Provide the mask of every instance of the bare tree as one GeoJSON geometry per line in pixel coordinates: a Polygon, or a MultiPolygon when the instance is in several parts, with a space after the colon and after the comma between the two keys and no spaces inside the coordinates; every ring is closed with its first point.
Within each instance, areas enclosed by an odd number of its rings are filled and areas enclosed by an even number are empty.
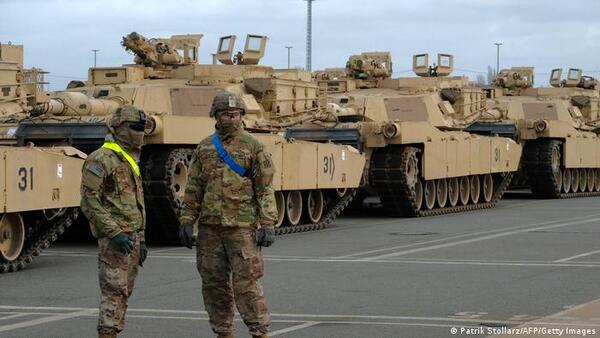
{"type": "Polygon", "coordinates": [[[495,77],[494,74],[494,69],[490,66],[488,64],[487,71],[487,85],[492,84],[493,81],[495,77]]]}
{"type": "Polygon", "coordinates": [[[482,73],[478,73],[476,77],[476,84],[479,86],[485,86],[487,84],[486,79],[486,78],[482,73]]]}

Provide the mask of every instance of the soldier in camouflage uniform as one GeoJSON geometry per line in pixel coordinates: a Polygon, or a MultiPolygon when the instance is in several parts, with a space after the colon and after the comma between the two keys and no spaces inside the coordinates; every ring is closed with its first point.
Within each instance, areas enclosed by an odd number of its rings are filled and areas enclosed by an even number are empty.
{"type": "Polygon", "coordinates": [[[201,141],[194,153],[186,188],[181,216],[180,239],[185,246],[191,248],[193,243],[192,226],[198,220],[197,247],[197,268],[202,278],[202,290],[205,307],[208,313],[212,329],[220,338],[233,337],[234,303],[253,337],[266,337],[270,324],[270,316],[259,279],[263,276],[264,268],[261,246],[271,246],[275,236],[273,227],[276,222],[277,212],[272,182],[274,170],[270,155],[264,151],[263,146],[257,139],[243,130],[241,117],[244,113],[244,106],[239,98],[228,92],[221,92],[214,98],[210,114],[217,119],[216,133],[226,151],[237,164],[245,169],[245,173],[238,173],[217,154],[217,149],[211,136],[201,141]]]}
{"type": "Polygon", "coordinates": [[[89,221],[92,233],[98,240],[99,250],[98,263],[101,298],[97,330],[100,337],[116,337],[123,329],[128,300],[132,293],[135,279],[138,273],[138,265],[142,265],[147,255],[144,232],[145,226],[145,214],[142,184],[138,164],[143,139],[146,117],[144,112],[131,105],[126,105],[116,110],[107,123],[110,131],[103,146],[89,155],[83,166],[81,192],[81,209],[89,221]]]}

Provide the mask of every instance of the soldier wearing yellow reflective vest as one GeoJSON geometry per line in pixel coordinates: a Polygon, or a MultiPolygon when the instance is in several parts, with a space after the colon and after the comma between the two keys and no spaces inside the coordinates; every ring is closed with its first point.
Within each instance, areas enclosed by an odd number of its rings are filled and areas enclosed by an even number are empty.
{"type": "Polygon", "coordinates": [[[83,167],[81,190],[81,209],[89,221],[92,234],[98,239],[99,249],[98,264],[101,299],[97,329],[100,337],[116,337],[123,329],[128,300],[132,293],[135,278],[147,255],[144,232],[145,228],[145,212],[142,183],[138,163],[144,136],[146,116],[143,111],[131,105],[125,105],[118,109],[107,123],[110,133],[106,138],[103,146],[88,156],[83,167]]]}

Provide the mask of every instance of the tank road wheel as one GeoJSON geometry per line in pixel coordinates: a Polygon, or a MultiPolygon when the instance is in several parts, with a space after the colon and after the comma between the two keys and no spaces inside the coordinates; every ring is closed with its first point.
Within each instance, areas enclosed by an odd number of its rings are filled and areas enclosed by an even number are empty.
{"type": "Polygon", "coordinates": [[[465,176],[460,178],[460,195],[459,193],[460,198],[460,202],[463,206],[469,203],[470,191],[470,186],[469,177],[465,176]]]}
{"type": "Polygon", "coordinates": [[[324,208],[324,200],[323,195],[321,190],[310,190],[306,195],[306,206],[305,211],[306,219],[313,223],[318,223],[321,219],[323,214],[324,208]]]}
{"type": "Polygon", "coordinates": [[[577,169],[579,177],[579,186],[578,191],[581,192],[585,192],[587,184],[587,174],[585,170],[585,169],[580,168],[578,169],[577,169]]]}
{"type": "Polygon", "coordinates": [[[277,222],[274,227],[280,227],[282,224],[284,220],[285,214],[285,199],[284,195],[282,191],[275,191],[275,198],[278,215],[277,216],[277,222]]]}
{"type": "Polygon", "coordinates": [[[600,169],[598,168],[596,168],[595,171],[595,191],[600,191],[600,169]]]}
{"type": "Polygon", "coordinates": [[[470,194],[471,200],[473,204],[477,204],[479,200],[480,194],[480,183],[479,176],[477,175],[473,175],[470,179],[470,194]]]}
{"type": "Polygon", "coordinates": [[[552,146],[551,151],[551,168],[556,184],[557,190],[560,191],[560,186],[561,188],[562,184],[563,177],[560,165],[561,163],[561,154],[559,146],[557,142],[556,145],[550,145],[552,146]]]}
{"type": "Polygon", "coordinates": [[[588,168],[587,171],[587,191],[592,192],[595,190],[596,174],[595,170],[591,168],[588,168]]]}
{"type": "Polygon", "coordinates": [[[446,179],[440,179],[438,180],[437,181],[437,194],[436,198],[438,206],[441,208],[445,207],[446,204],[448,199],[448,184],[446,179]]]}
{"type": "Polygon", "coordinates": [[[460,192],[459,178],[450,178],[448,181],[448,198],[450,206],[456,206],[458,203],[460,192]]]}
{"type": "Polygon", "coordinates": [[[300,222],[302,214],[303,204],[302,199],[302,195],[299,191],[296,190],[287,192],[286,201],[286,219],[289,225],[294,226],[298,225],[300,222]]]}
{"type": "Polygon", "coordinates": [[[491,174],[486,174],[482,176],[482,186],[483,192],[482,196],[484,200],[484,202],[488,203],[492,200],[494,188],[493,179],[491,174]]]}
{"type": "Polygon", "coordinates": [[[436,185],[434,180],[427,180],[426,182],[425,180],[424,191],[424,206],[429,210],[433,209],[435,205],[436,197],[436,185]]]}
{"type": "Polygon", "coordinates": [[[572,174],[571,169],[567,168],[566,167],[563,171],[563,182],[562,189],[563,193],[569,193],[571,190],[572,174]]]}
{"type": "Polygon", "coordinates": [[[423,203],[424,195],[422,180],[419,178],[417,178],[417,182],[415,184],[415,199],[416,209],[419,210],[421,209],[423,203]]]}
{"type": "Polygon", "coordinates": [[[0,259],[9,262],[15,261],[21,253],[24,245],[25,237],[25,229],[23,220],[20,214],[16,213],[11,213],[9,214],[4,214],[0,221],[0,259]]]}
{"type": "Polygon", "coordinates": [[[143,149],[140,164],[143,182],[147,216],[147,237],[152,243],[171,244],[179,244],[178,229],[179,222],[178,218],[180,209],[182,207],[189,166],[194,149],[184,148],[160,148],[153,146],[148,146],[143,149]]]}
{"type": "Polygon", "coordinates": [[[571,189],[573,193],[575,193],[579,191],[579,180],[580,182],[579,174],[579,170],[576,168],[572,168],[571,171],[571,189]]]}
{"type": "Polygon", "coordinates": [[[417,210],[421,209],[423,198],[423,186],[421,181],[419,177],[419,166],[417,154],[418,150],[415,148],[407,147],[403,149],[401,169],[402,175],[404,175],[405,183],[415,204],[414,208],[417,210]]]}
{"type": "Polygon", "coordinates": [[[345,196],[348,191],[348,189],[346,188],[336,188],[335,191],[338,197],[341,198],[345,196]]]}

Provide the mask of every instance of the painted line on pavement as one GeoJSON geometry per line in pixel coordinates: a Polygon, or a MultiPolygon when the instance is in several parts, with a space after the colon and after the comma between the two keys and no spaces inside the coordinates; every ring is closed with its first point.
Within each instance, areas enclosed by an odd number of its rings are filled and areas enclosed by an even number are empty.
{"type": "Polygon", "coordinates": [[[594,251],[588,252],[573,256],[557,260],[553,261],[558,263],[570,261],[574,259],[575,259],[592,255],[599,253],[600,253],[600,250],[596,250],[594,251]]]}
{"type": "Polygon", "coordinates": [[[435,245],[396,252],[372,257],[362,258],[363,261],[377,260],[401,256],[419,252],[429,251],[451,247],[460,245],[467,244],[499,238],[529,232],[570,226],[579,225],[600,221],[600,218],[593,218],[585,220],[568,222],[545,226],[508,231],[498,233],[469,239],[435,245]]]}
{"type": "Polygon", "coordinates": [[[509,230],[513,230],[552,224],[561,222],[579,220],[583,220],[592,217],[600,216],[600,212],[596,214],[592,214],[584,217],[574,217],[557,220],[548,221],[530,224],[516,226],[499,229],[489,230],[476,232],[457,235],[438,239],[419,242],[391,247],[359,252],[337,257],[335,258],[346,258],[367,255],[380,252],[388,251],[427,244],[442,242],[448,240],[481,235],[497,233],[509,230]]]}
{"type": "MultiPolygon", "coordinates": [[[[316,314],[294,313],[271,313],[271,317],[277,317],[277,321],[293,321],[301,323],[312,321],[318,321],[322,322],[350,320],[372,320],[389,321],[393,320],[400,321],[423,321],[461,323],[479,323],[482,321],[493,323],[514,324],[520,324],[524,321],[484,319],[483,317],[473,318],[463,318],[420,316],[403,316],[381,315],[358,315],[336,314],[316,314]]],[[[97,315],[98,308],[74,307],[23,306],[0,305],[0,309],[4,310],[25,311],[31,311],[27,314],[46,315],[60,315],[60,313],[50,311],[71,311],[65,315],[78,313],[78,316],[86,316],[97,315]]],[[[127,317],[138,316],[144,316],[150,318],[154,316],[139,314],[142,313],[167,314],[202,315],[206,316],[206,311],[196,310],[183,310],[163,309],[141,308],[129,308],[127,311],[127,317]]],[[[182,318],[199,318],[197,317],[179,317],[182,318]]]]}
{"type": "Polygon", "coordinates": [[[293,326],[286,328],[274,331],[267,334],[271,337],[291,332],[296,331],[310,327],[320,324],[320,322],[314,321],[309,321],[311,322],[306,322],[302,324],[293,326]]]}
{"type": "Polygon", "coordinates": [[[87,309],[79,311],[73,312],[53,315],[46,317],[30,320],[17,323],[4,325],[0,326],[0,332],[4,332],[14,330],[16,329],[29,327],[43,324],[53,322],[84,316],[91,313],[91,309],[87,309]]]}
{"type": "Polygon", "coordinates": [[[0,316],[0,321],[5,320],[26,316],[29,314],[25,313],[16,313],[14,314],[9,315],[1,317],[0,316]]]}

